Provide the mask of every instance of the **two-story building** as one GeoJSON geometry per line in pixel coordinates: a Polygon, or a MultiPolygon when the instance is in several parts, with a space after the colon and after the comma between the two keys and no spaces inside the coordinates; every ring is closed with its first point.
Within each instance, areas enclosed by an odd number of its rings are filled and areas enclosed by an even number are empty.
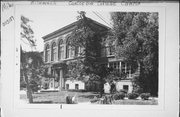
{"type": "MultiPolygon", "coordinates": [[[[43,37],[44,41],[44,61],[46,65],[47,69],[47,72],[53,76],[51,79],[53,78],[55,80],[49,80],[54,82],[49,82],[50,88],[53,89],[51,88],[58,89],[56,88],[69,90],[72,89],[81,90],[85,90],[87,89],[86,84],[90,83],[88,82],[77,80],[73,80],[70,78],[66,77],[67,73],[65,69],[66,64],[70,61],[72,61],[76,59],[75,57],[82,51],[82,48],[79,48],[76,52],[68,43],[68,38],[71,33],[75,28],[77,24],[78,21],[75,22],[57,30],[43,37]],[[57,84],[58,81],[58,85],[55,86],[54,84],[57,84]]],[[[127,74],[125,79],[116,82],[116,90],[124,89],[129,91],[127,92],[131,92],[133,88],[132,85],[131,78],[132,80],[132,73],[131,66],[124,62],[123,63],[123,59],[119,59],[115,57],[113,50],[112,52],[114,44],[109,45],[105,43],[102,47],[101,50],[101,55],[102,63],[105,64],[109,67],[111,67],[115,69],[120,73],[122,73],[127,74]]],[[[93,26],[97,28],[101,31],[108,31],[110,28],[91,19],[90,19],[93,26]]],[[[108,89],[107,82],[104,86],[104,90],[106,93],[108,89]]],[[[97,87],[99,86],[95,86],[95,88],[97,87]]],[[[97,84],[99,83],[94,83],[97,84]]]]}

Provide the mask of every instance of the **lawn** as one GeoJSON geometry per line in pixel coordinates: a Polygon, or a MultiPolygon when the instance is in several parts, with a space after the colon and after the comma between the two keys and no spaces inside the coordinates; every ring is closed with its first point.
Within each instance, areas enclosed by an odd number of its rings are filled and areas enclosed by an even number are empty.
{"type": "MultiPolygon", "coordinates": [[[[92,92],[83,92],[67,91],[63,91],[59,92],[45,92],[37,93],[33,94],[33,99],[34,103],[44,103],[42,104],[46,103],[59,104],[64,104],[66,103],[66,99],[65,98],[67,95],[72,96],[76,96],[76,99],[78,103],[90,102],[90,101],[94,99],[94,97],[99,95],[98,93],[92,92]]],[[[130,100],[126,98],[127,99],[121,100],[115,100],[114,99],[113,104],[124,105],[156,105],[158,104],[158,100],[153,98],[152,98],[149,100],[144,100],[138,99],[130,100]]],[[[26,95],[24,94],[20,94],[20,99],[26,100],[24,99],[26,99],[26,95]]]]}
{"type": "MultiPolygon", "coordinates": [[[[98,95],[97,93],[93,92],[82,92],[66,91],[62,91],[60,92],[42,92],[33,94],[33,99],[34,103],[55,103],[62,104],[66,103],[66,99],[65,98],[67,95],[72,96],[76,96],[76,100],[80,103],[84,102],[88,102],[96,96],[98,95]]],[[[25,94],[21,94],[20,97],[20,99],[26,99],[26,95],[25,94]]]]}

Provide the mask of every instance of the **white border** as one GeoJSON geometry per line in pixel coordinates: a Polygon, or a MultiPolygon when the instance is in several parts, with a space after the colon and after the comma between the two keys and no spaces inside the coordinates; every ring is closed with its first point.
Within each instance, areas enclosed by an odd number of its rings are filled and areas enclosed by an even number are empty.
{"type": "MultiPolygon", "coordinates": [[[[118,108],[111,106],[107,105],[108,107],[103,106],[99,105],[92,107],[81,106],[69,105],[68,106],[64,105],[63,109],[59,109],[59,105],[47,105],[43,104],[35,105],[19,105],[18,99],[17,84],[17,80],[14,79],[15,71],[15,60],[19,59],[15,57],[15,47],[17,47],[17,41],[15,45],[14,26],[14,21],[4,27],[2,26],[2,22],[6,20],[10,16],[14,16],[14,8],[11,8],[7,11],[1,14],[1,19],[2,59],[2,70],[1,74],[2,86],[2,105],[4,116],[11,117],[26,117],[39,116],[48,117],[53,115],[55,117],[63,116],[67,117],[78,116],[95,116],[93,115],[102,116],[123,116],[130,117],[135,116],[142,117],[146,116],[151,117],[171,117],[178,116],[179,111],[178,107],[179,87],[178,89],[179,79],[179,45],[179,3],[143,3],[138,6],[125,6],[119,5],[111,7],[107,6],[103,7],[97,6],[88,7],[82,6],[67,6],[67,3],[61,3],[56,4],[66,8],[72,7],[71,10],[75,9],[86,10],[88,9],[91,10],[93,9],[106,11],[110,9],[113,10],[133,11],[137,11],[152,12],[157,10],[160,14],[160,22],[159,26],[163,29],[160,30],[160,37],[159,39],[163,41],[162,47],[164,51],[160,54],[165,57],[160,58],[160,63],[162,63],[162,69],[160,69],[163,73],[161,75],[163,82],[159,82],[159,98],[160,98],[158,106],[153,106],[135,105],[131,106],[127,105],[118,106],[118,108]]],[[[30,2],[14,2],[13,4],[16,6],[15,4],[24,5],[22,4],[30,5],[30,2]]],[[[40,7],[42,5],[36,5],[40,7]]],[[[48,6],[51,7],[56,7],[54,6],[48,6]]]]}
{"type": "MultiPolygon", "coordinates": [[[[145,6],[139,7],[113,7],[96,7],[87,7],[61,6],[57,6],[57,5],[52,7],[52,12],[54,7],[58,7],[60,9],[58,10],[69,11],[76,11],[81,10],[90,11],[94,10],[99,11],[105,11],[132,12],[158,12],[159,16],[159,62],[159,90],[158,105],[77,105],[69,105],[63,104],[63,109],[109,109],[128,110],[163,110],[164,100],[164,75],[165,71],[164,66],[164,60],[165,56],[164,52],[165,46],[165,19],[165,8],[163,7],[154,7],[150,6],[143,7],[145,6]]],[[[15,106],[21,108],[60,108],[60,104],[23,104],[20,102],[18,93],[17,93],[19,89],[19,72],[20,74],[19,68],[19,61],[20,59],[19,52],[20,51],[16,52],[16,62],[18,65],[16,65],[16,70],[15,74],[16,78],[15,83],[15,89],[14,93],[15,99],[15,106]]],[[[16,24],[15,28],[16,48],[19,48],[19,44],[20,34],[19,36],[20,28],[20,14],[18,14],[18,7],[24,6],[22,5],[16,5],[15,12],[15,18],[16,20],[15,24],[16,24]]],[[[45,8],[50,6],[41,6],[35,5],[32,7],[36,7],[45,8]]]]}

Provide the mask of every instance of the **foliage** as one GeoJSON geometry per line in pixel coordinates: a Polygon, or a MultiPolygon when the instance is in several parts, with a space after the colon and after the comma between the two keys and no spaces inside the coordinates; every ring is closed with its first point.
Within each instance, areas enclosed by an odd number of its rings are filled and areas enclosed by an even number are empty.
{"type": "Polygon", "coordinates": [[[137,86],[134,85],[133,87],[133,91],[131,92],[136,93],[137,93],[141,94],[143,91],[143,89],[141,87],[137,86]]]}
{"type": "Polygon", "coordinates": [[[125,93],[121,92],[117,93],[113,95],[114,100],[118,100],[126,98],[125,97],[125,93]]]}
{"type": "Polygon", "coordinates": [[[66,96],[66,104],[76,104],[78,102],[75,102],[75,97],[73,96],[66,96]]]}
{"type": "Polygon", "coordinates": [[[141,99],[146,100],[148,100],[150,96],[150,93],[143,93],[140,95],[141,99]]]}
{"type": "Polygon", "coordinates": [[[85,14],[85,12],[81,11],[79,14],[77,24],[77,28],[75,28],[69,38],[69,43],[73,48],[77,48],[79,47],[83,49],[83,50],[80,55],[82,55],[78,57],[76,62],[69,64],[69,68],[72,68],[68,71],[71,71],[71,75],[77,77],[75,76],[90,75],[91,77],[92,78],[99,78],[99,80],[101,83],[101,93],[103,90],[103,84],[105,81],[105,79],[104,79],[107,75],[109,73],[107,68],[105,65],[99,64],[99,58],[101,54],[101,46],[102,36],[105,35],[105,30],[101,30],[96,27],[94,27],[91,19],[86,17],[85,14]]]}
{"type": "Polygon", "coordinates": [[[123,89],[122,89],[118,92],[121,92],[127,94],[127,90],[123,89]]]}
{"type": "Polygon", "coordinates": [[[131,93],[127,94],[128,99],[135,99],[140,95],[137,93],[131,93]]]}
{"type": "MultiPolygon", "coordinates": [[[[40,89],[39,88],[38,86],[42,85],[41,84],[41,82],[42,76],[44,72],[43,65],[42,67],[43,63],[43,60],[40,52],[25,52],[21,53],[21,56],[23,60],[20,61],[22,61],[21,74],[24,73],[27,75],[28,79],[28,83],[30,87],[30,90],[33,92],[31,93],[36,92],[40,89]],[[23,59],[24,58],[26,59],[23,59]]],[[[27,81],[25,80],[24,79],[25,76],[23,75],[21,75],[20,87],[24,87],[25,85],[27,88],[27,81]]]]}
{"type": "Polygon", "coordinates": [[[139,75],[134,82],[138,86],[144,90],[144,92],[149,92],[154,95],[157,95],[158,91],[158,37],[159,33],[158,30],[159,26],[158,21],[158,13],[142,12],[112,12],[111,17],[113,22],[112,37],[115,37],[114,38],[116,42],[116,52],[117,50],[116,56],[119,57],[123,58],[128,62],[135,63],[136,65],[136,70],[138,67],[139,71],[139,75]]]}
{"type": "Polygon", "coordinates": [[[20,33],[21,35],[21,40],[24,42],[28,42],[29,44],[29,46],[34,47],[35,47],[36,40],[34,40],[34,33],[30,25],[29,26],[29,22],[33,22],[31,20],[24,16],[21,16],[21,24],[22,32],[20,33]]]}
{"type": "Polygon", "coordinates": [[[42,86],[43,89],[48,89],[49,85],[48,83],[43,83],[42,86]]]}
{"type": "Polygon", "coordinates": [[[36,83],[33,79],[31,82],[30,80],[30,86],[32,90],[32,92],[37,92],[39,89],[37,82],[36,83]]]}
{"type": "Polygon", "coordinates": [[[100,98],[99,102],[100,100],[100,104],[112,104],[113,99],[112,95],[106,95],[101,98],[100,98]]]}
{"type": "MultiPolygon", "coordinates": [[[[22,45],[21,46],[21,59],[20,57],[21,65],[21,70],[20,68],[21,74],[21,78],[20,82],[24,81],[26,86],[27,92],[27,98],[29,99],[29,103],[33,103],[33,99],[32,94],[33,92],[38,90],[38,85],[40,84],[41,74],[43,73],[42,64],[43,64],[42,53],[36,52],[35,51],[27,52],[23,50],[22,45]]],[[[23,16],[21,16],[21,24],[22,32],[20,33],[21,35],[21,41],[24,43],[29,45],[32,49],[35,48],[36,45],[35,44],[36,40],[34,38],[34,33],[30,25],[28,23],[32,21],[23,16]]],[[[23,83],[19,83],[22,85],[22,84],[24,85],[23,83]]]]}

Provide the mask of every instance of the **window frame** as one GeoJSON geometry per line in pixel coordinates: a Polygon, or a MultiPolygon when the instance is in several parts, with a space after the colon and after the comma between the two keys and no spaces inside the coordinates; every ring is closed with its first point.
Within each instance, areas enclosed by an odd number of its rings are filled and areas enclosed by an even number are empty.
{"type": "Polygon", "coordinates": [[[50,45],[48,43],[45,48],[45,62],[49,62],[50,54],[50,45]]]}
{"type": "Polygon", "coordinates": [[[52,55],[51,56],[51,61],[56,61],[56,42],[53,42],[52,44],[51,51],[52,55]]]}

